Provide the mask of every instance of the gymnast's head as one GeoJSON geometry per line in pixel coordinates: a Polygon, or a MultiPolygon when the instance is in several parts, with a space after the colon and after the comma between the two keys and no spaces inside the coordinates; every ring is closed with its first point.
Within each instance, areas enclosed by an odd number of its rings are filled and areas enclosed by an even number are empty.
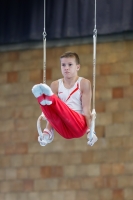
{"type": "Polygon", "coordinates": [[[77,65],[80,65],[80,60],[78,54],[74,52],[68,51],[70,52],[66,52],[60,56],[60,60],[63,58],[74,58],[77,65]]]}
{"type": "Polygon", "coordinates": [[[78,54],[77,54],[74,52],[67,52],[63,54],[60,58],[61,65],[61,69],[63,76],[67,75],[65,74],[73,76],[77,76],[77,73],[80,68],[80,60],[78,54]]]}

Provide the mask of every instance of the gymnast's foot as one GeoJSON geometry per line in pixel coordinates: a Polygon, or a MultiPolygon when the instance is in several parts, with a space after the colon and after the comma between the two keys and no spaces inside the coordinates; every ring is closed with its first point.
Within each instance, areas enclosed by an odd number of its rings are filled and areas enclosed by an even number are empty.
{"type": "Polygon", "coordinates": [[[50,132],[49,130],[45,128],[43,132],[43,135],[42,136],[38,136],[38,142],[39,142],[41,146],[46,146],[47,144],[52,142],[54,138],[54,131],[52,128],[50,132]]]}
{"type": "Polygon", "coordinates": [[[52,90],[51,89],[48,85],[40,83],[41,84],[39,84],[41,89],[43,93],[44,94],[48,96],[52,96],[53,94],[52,90]]]}
{"type": "Polygon", "coordinates": [[[39,99],[39,97],[41,97],[41,101],[40,99],[39,102],[41,105],[51,105],[52,103],[53,102],[47,99],[43,99],[45,98],[42,96],[44,94],[48,96],[54,95],[53,94],[53,93],[51,89],[48,85],[44,84],[36,84],[38,85],[34,85],[32,89],[32,92],[35,97],[39,99]]]}

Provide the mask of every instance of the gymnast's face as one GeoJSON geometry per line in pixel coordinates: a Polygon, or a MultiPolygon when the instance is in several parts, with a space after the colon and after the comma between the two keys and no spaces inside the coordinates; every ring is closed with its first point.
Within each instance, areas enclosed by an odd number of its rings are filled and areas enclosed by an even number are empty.
{"type": "Polygon", "coordinates": [[[71,57],[65,58],[66,57],[62,58],[61,59],[61,71],[63,76],[67,78],[71,78],[78,75],[77,74],[77,73],[80,68],[80,65],[77,65],[76,62],[75,57],[71,57]]]}

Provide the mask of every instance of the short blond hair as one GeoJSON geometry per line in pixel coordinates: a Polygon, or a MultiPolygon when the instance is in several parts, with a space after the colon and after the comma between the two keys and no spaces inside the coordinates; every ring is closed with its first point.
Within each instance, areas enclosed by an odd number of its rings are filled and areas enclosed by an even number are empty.
{"type": "Polygon", "coordinates": [[[80,64],[80,60],[78,54],[74,52],[72,52],[68,51],[70,52],[65,52],[64,54],[60,56],[60,60],[62,58],[69,58],[74,57],[77,65],[80,64]]]}

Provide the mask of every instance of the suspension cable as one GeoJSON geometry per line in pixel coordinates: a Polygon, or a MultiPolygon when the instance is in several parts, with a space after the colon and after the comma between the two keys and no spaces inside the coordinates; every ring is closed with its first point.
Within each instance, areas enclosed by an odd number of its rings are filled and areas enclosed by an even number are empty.
{"type": "Polygon", "coordinates": [[[96,80],[95,82],[96,77],[95,79],[96,75],[96,48],[97,36],[96,21],[96,0],[95,0],[95,4],[94,15],[94,23],[93,38],[93,92],[92,96],[93,100],[92,98],[93,102],[92,100],[93,104],[92,102],[93,109],[95,109],[95,84],[96,80]]]}
{"type": "MultiPolygon", "coordinates": [[[[46,35],[45,24],[45,18],[46,14],[45,5],[45,0],[44,1],[44,24],[43,39],[43,83],[46,83],[46,37],[47,33],[46,35]]],[[[41,127],[41,120],[46,120],[46,118],[43,113],[38,117],[37,124],[37,128],[39,136],[42,136],[43,135],[41,127]]]]}
{"type": "Polygon", "coordinates": [[[94,15],[94,23],[93,38],[93,82],[92,97],[92,118],[90,128],[90,132],[89,137],[91,142],[93,140],[93,136],[95,132],[95,121],[96,117],[95,104],[95,84],[96,80],[95,82],[96,77],[95,79],[96,75],[96,46],[97,36],[96,21],[96,0],[95,0],[95,4],[94,15]]]}
{"type": "Polygon", "coordinates": [[[46,12],[45,6],[46,8],[45,4],[45,0],[44,1],[44,26],[43,39],[43,83],[46,83],[46,37],[47,33],[46,35],[45,24],[45,22],[46,18],[45,20],[46,12]]]}

